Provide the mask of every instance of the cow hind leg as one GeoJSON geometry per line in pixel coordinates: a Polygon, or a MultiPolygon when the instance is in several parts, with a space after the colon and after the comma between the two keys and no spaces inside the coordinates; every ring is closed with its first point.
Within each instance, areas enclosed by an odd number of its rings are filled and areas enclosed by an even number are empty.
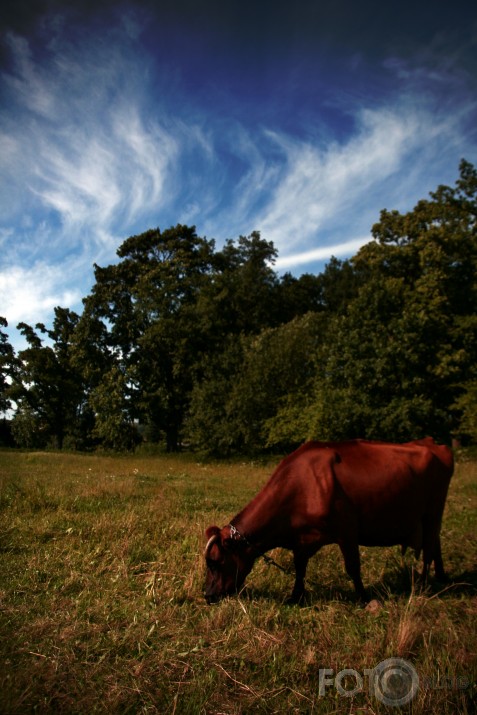
{"type": "Polygon", "coordinates": [[[444,569],[441,549],[440,536],[436,535],[432,551],[429,557],[434,563],[435,575],[437,580],[444,582],[448,580],[448,578],[444,569]]]}
{"type": "Polygon", "coordinates": [[[424,584],[426,584],[431,564],[434,562],[435,574],[436,578],[441,581],[446,581],[447,577],[444,570],[439,533],[434,532],[425,536],[423,548],[423,567],[421,577],[424,584]]]}
{"type": "Polygon", "coordinates": [[[343,557],[346,571],[353,581],[356,593],[359,599],[364,602],[368,600],[366,592],[361,578],[359,546],[357,543],[341,543],[339,544],[343,557]]]}
{"type": "Polygon", "coordinates": [[[437,579],[444,582],[448,580],[448,577],[444,569],[443,561],[442,557],[441,548],[440,538],[438,535],[436,543],[436,549],[434,557],[434,561],[435,573],[437,579]]]}

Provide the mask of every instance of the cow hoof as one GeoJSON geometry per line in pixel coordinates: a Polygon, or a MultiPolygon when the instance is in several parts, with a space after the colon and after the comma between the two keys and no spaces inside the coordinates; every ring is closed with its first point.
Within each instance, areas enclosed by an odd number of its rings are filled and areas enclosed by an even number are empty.
{"type": "Polygon", "coordinates": [[[285,605],[290,606],[297,605],[300,603],[301,599],[294,596],[291,596],[287,598],[285,602],[285,605]]]}
{"type": "Polygon", "coordinates": [[[285,605],[298,605],[300,606],[305,605],[308,601],[308,596],[307,592],[301,592],[303,593],[297,595],[293,594],[285,601],[285,605]]]}

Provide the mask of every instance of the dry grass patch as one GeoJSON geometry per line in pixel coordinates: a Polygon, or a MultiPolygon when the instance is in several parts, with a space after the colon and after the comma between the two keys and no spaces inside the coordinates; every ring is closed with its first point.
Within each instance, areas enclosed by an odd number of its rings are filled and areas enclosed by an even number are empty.
{"type": "MultiPolygon", "coordinates": [[[[405,658],[414,665],[423,684],[407,711],[416,715],[470,713],[475,705],[476,639],[476,562],[475,522],[477,469],[473,461],[460,465],[453,481],[443,529],[444,559],[455,582],[441,593],[437,584],[421,594],[413,582],[413,561],[407,559],[404,571],[396,549],[363,549],[363,577],[381,606],[372,613],[357,605],[338,550],[329,546],[309,563],[309,603],[303,608],[285,606],[294,579],[258,561],[241,596],[208,608],[203,598],[204,566],[202,556],[204,529],[211,523],[225,524],[258,490],[272,469],[250,463],[203,464],[190,457],[112,457],[4,452],[0,456],[0,711],[13,715],[29,713],[159,713],[203,715],[262,713],[385,713],[390,711],[366,690],[347,699],[331,688],[319,696],[319,668],[365,670],[392,656],[405,658]],[[452,677],[468,678],[467,687],[457,687],[452,677]]],[[[290,554],[277,550],[273,556],[284,565],[291,565],[290,554]]]]}

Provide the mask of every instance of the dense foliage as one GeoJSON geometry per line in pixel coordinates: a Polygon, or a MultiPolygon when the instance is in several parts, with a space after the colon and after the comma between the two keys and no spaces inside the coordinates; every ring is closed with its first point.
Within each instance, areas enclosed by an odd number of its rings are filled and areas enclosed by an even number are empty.
{"type": "Polygon", "coordinates": [[[140,439],[163,443],[170,452],[186,444],[217,456],[268,449],[288,450],[308,438],[366,438],[404,440],[431,434],[440,440],[477,437],[477,171],[463,160],[455,187],[441,186],[407,214],[384,210],[372,230],[373,239],[350,260],[332,258],[321,275],[278,276],[273,267],[277,249],[255,232],[216,249],[214,241],[198,237],[194,227],[178,225],[165,231],[155,229],[126,239],[118,250],[118,262],[105,267],[95,266],[95,283],[80,315],[57,307],[52,329],[19,324],[29,346],[15,355],[4,332],[0,332],[0,409],[16,406],[12,427],[18,445],[41,447],[48,444],[84,448],[100,445],[114,449],[131,449],[140,439]]]}

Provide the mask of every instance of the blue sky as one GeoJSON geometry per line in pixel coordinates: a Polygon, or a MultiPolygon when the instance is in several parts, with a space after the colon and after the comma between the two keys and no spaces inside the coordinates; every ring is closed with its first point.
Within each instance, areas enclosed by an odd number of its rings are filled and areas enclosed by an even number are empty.
{"type": "Polygon", "coordinates": [[[92,287],[94,262],[104,265],[115,260],[115,250],[126,237],[157,226],[164,229],[179,222],[196,225],[198,234],[222,242],[258,230],[279,249],[278,272],[319,272],[331,255],[348,258],[370,239],[370,229],[383,208],[406,211],[440,184],[454,184],[461,157],[477,164],[477,15],[472,2],[391,2],[244,0],[182,0],[121,2],[38,0],[3,0],[0,21],[0,314],[7,318],[13,343],[17,340],[12,329],[19,321],[51,323],[55,304],[81,311],[81,300],[92,287]]]}

